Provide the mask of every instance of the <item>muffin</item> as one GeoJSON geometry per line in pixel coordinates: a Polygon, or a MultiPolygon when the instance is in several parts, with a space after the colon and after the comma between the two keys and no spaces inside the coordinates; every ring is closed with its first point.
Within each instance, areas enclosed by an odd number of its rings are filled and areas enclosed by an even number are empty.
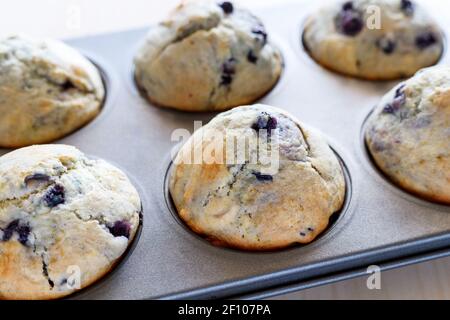
{"type": "Polygon", "coordinates": [[[376,164],[385,175],[402,188],[429,200],[450,204],[450,66],[429,68],[419,72],[414,77],[399,85],[385,95],[368,119],[365,135],[367,146],[376,164]]]}
{"type": "Polygon", "coordinates": [[[345,75],[371,80],[388,80],[409,77],[422,68],[436,64],[443,53],[443,34],[438,26],[418,3],[408,0],[354,0],[333,2],[327,5],[308,18],[304,28],[303,39],[304,44],[312,58],[325,67],[345,75]]]}
{"type": "Polygon", "coordinates": [[[0,40],[0,147],[14,148],[34,144],[45,143],[58,139],[79,128],[94,118],[100,111],[104,97],[104,90],[100,74],[93,64],[73,49],[62,43],[52,40],[37,40],[21,36],[11,36],[0,40]]]}
{"type": "Polygon", "coordinates": [[[211,111],[224,110],[239,105],[253,102],[271,90],[277,82],[282,71],[282,59],[278,50],[269,42],[268,35],[261,21],[246,10],[230,2],[220,2],[209,0],[194,0],[184,2],[177,7],[166,20],[151,29],[144,43],[135,57],[135,78],[138,86],[151,103],[161,106],[187,111],[211,111]]]}
{"type": "Polygon", "coordinates": [[[218,115],[208,124],[197,131],[182,147],[174,160],[170,175],[169,188],[173,202],[181,219],[195,232],[203,236],[216,245],[246,250],[271,250],[284,248],[297,243],[304,244],[311,242],[328,226],[330,217],[342,208],[345,196],[346,188],[342,167],[337,157],[322,136],[312,129],[302,124],[291,115],[277,108],[263,105],[239,107],[218,115]],[[234,137],[244,137],[248,143],[236,148],[234,137]],[[192,160],[192,154],[211,154],[213,157],[203,157],[202,161],[192,160]],[[267,150],[267,157],[263,156],[262,150],[267,150]]]}
{"type": "Polygon", "coordinates": [[[140,222],[141,205],[138,193],[123,173],[103,160],[90,160],[74,147],[63,145],[41,145],[22,148],[0,157],[0,299],[51,299],[65,296],[89,285],[102,277],[113,268],[134,238],[140,222]]]}

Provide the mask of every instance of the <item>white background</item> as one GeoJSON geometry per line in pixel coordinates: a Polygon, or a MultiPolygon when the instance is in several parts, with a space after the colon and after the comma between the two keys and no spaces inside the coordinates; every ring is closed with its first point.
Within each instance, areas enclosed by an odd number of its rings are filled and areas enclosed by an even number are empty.
{"type": "MultiPolygon", "coordinates": [[[[150,25],[162,19],[170,9],[177,4],[179,0],[8,0],[2,0],[2,6],[0,12],[0,37],[13,33],[25,33],[35,36],[62,38],[75,37],[121,30],[150,25]]],[[[382,273],[382,290],[367,290],[366,285],[366,278],[359,278],[317,288],[311,289],[281,297],[294,299],[298,298],[307,299],[366,299],[370,298],[383,299],[450,299],[450,258],[447,258],[382,273]]],[[[266,6],[281,1],[273,0],[241,0],[246,6],[262,5],[266,6]]]]}

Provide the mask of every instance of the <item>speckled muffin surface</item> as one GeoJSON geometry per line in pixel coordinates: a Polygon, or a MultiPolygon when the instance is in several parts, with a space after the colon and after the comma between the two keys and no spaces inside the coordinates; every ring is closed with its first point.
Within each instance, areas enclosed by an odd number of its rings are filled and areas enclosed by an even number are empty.
{"type": "Polygon", "coordinates": [[[438,62],[443,52],[443,35],[441,29],[423,7],[414,1],[406,0],[355,0],[351,1],[334,1],[326,5],[310,16],[306,21],[303,36],[303,41],[309,53],[318,63],[327,68],[346,75],[372,80],[386,80],[402,78],[411,76],[421,68],[432,66],[438,62]]]}
{"type": "Polygon", "coordinates": [[[277,82],[282,71],[282,59],[280,53],[271,43],[264,26],[259,19],[246,10],[231,2],[223,2],[211,0],[189,0],[181,3],[166,20],[151,29],[144,43],[135,57],[135,77],[138,85],[151,102],[157,105],[187,111],[208,111],[223,110],[255,101],[273,88],[277,82]]]}
{"type": "Polygon", "coordinates": [[[37,40],[20,35],[0,39],[0,147],[18,147],[49,142],[56,140],[81,127],[94,118],[100,111],[104,97],[104,90],[102,81],[99,73],[92,63],[75,50],[60,42],[53,40],[37,40]]]}
{"type": "Polygon", "coordinates": [[[217,116],[208,124],[197,131],[183,146],[178,153],[171,171],[169,190],[180,217],[193,231],[204,236],[214,244],[246,250],[269,250],[280,249],[298,243],[308,243],[315,239],[328,225],[330,216],[342,208],[346,191],[345,180],[339,160],[320,134],[300,123],[290,115],[280,109],[263,105],[237,107],[217,116]],[[232,161],[242,149],[236,148],[233,152],[225,146],[223,154],[228,154],[221,163],[217,161],[189,162],[185,155],[191,150],[209,150],[222,141],[216,137],[223,135],[222,144],[227,147],[232,136],[229,130],[237,130],[238,137],[245,133],[248,138],[248,146],[275,139],[278,148],[274,149],[272,142],[266,145],[269,151],[277,150],[278,156],[277,169],[269,174],[262,169],[268,169],[266,164],[259,161],[251,161],[254,151],[247,151],[246,161],[232,161]],[[269,130],[270,134],[261,136],[260,129],[269,130]],[[203,141],[198,139],[203,135],[203,141]]]}
{"type": "Polygon", "coordinates": [[[367,145],[374,160],[380,169],[393,181],[406,190],[433,201],[450,204],[450,67],[433,67],[421,71],[412,78],[396,87],[385,96],[368,119],[365,136],[367,145]]]}
{"type": "Polygon", "coordinates": [[[113,268],[135,236],[139,224],[141,205],[138,193],[123,173],[103,160],[90,160],[74,147],[62,145],[41,145],[19,149],[0,157],[0,299],[50,299],[62,297],[87,286],[100,278],[113,268]]]}

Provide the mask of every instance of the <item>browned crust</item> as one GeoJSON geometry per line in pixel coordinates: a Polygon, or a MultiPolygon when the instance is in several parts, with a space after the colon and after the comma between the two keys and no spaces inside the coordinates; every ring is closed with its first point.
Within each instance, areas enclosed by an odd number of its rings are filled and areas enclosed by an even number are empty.
{"type": "MultiPolygon", "coordinates": [[[[277,244],[276,242],[272,245],[264,244],[266,245],[253,245],[236,241],[226,241],[210,235],[202,229],[193,223],[189,220],[184,218],[181,214],[179,214],[180,211],[177,207],[177,214],[189,229],[202,238],[203,238],[209,242],[214,246],[219,247],[234,249],[245,251],[262,252],[270,252],[277,251],[285,249],[292,247],[304,245],[311,243],[319,237],[328,229],[330,225],[329,221],[317,234],[316,236],[311,238],[311,240],[303,242],[288,242],[277,244]]],[[[330,217],[332,216],[344,207],[344,201],[340,209],[333,213],[330,217]]]]}
{"type": "Polygon", "coordinates": [[[79,289],[70,291],[62,292],[55,292],[54,294],[44,293],[36,295],[35,293],[32,295],[22,294],[18,294],[13,297],[9,297],[5,296],[0,293],[0,300],[54,300],[66,298],[80,294],[84,291],[96,285],[98,285],[114,272],[116,268],[122,263],[131,252],[130,251],[133,247],[138,239],[142,228],[143,220],[142,209],[139,215],[139,223],[132,237],[129,241],[127,248],[123,254],[117,259],[107,268],[106,268],[95,278],[88,282],[79,289]]]}

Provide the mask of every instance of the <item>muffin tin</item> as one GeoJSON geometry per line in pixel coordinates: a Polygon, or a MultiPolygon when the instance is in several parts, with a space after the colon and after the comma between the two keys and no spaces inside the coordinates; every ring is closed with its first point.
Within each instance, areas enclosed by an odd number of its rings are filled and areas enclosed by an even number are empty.
{"type": "MultiPolygon", "coordinates": [[[[93,61],[103,73],[107,91],[105,105],[100,115],[85,127],[56,142],[74,145],[84,152],[117,164],[129,175],[140,192],[143,204],[143,224],[140,237],[124,262],[115,271],[113,275],[78,293],[75,298],[100,299],[194,298],[255,297],[259,298],[364,274],[364,268],[371,264],[393,267],[450,254],[446,248],[450,246],[450,206],[435,204],[415,197],[399,189],[388,181],[371,162],[363,141],[362,132],[365,120],[375,104],[397,82],[370,82],[343,77],[326,70],[313,62],[303,48],[301,41],[301,26],[306,16],[318,2],[303,0],[297,2],[263,8],[251,8],[264,22],[271,38],[280,48],[284,57],[285,69],[277,86],[259,102],[286,109],[304,122],[321,130],[340,159],[345,169],[348,187],[345,207],[331,227],[321,236],[310,244],[273,252],[253,253],[215,247],[189,231],[178,218],[171,204],[166,179],[171,162],[171,150],[180,146],[171,139],[171,133],[177,128],[185,128],[192,131],[194,120],[201,120],[205,124],[216,114],[210,113],[187,113],[150,106],[140,94],[133,81],[133,55],[147,32],[147,28],[66,41],[93,61]]],[[[450,32],[450,20],[439,17],[439,13],[449,12],[450,5],[444,1],[435,0],[424,3],[438,19],[444,30],[450,32]]],[[[447,52],[440,63],[448,63],[449,59],[447,52]]],[[[2,148],[0,155],[10,151],[2,148]]]]}

